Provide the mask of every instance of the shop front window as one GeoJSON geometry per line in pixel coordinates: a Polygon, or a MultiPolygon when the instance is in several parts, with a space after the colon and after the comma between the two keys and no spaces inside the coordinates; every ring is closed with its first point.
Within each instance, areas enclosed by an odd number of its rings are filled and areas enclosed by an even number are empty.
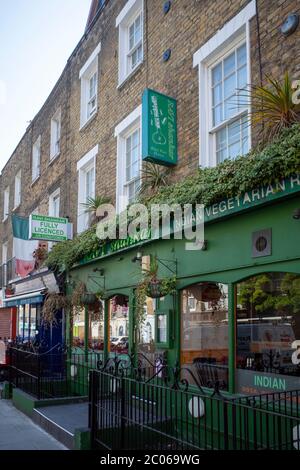
{"type": "Polygon", "coordinates": [[[139,327],[138,338],[138,348],[139,358],[141,362],[145,367],[149,367],[155,363],[155,316],[156,302],[154,298],[147,297],[144,308],[144,315],[141,322],[139,327]]]}
{"type": "Polygon", "coordinates": [[[30,339],[34,339],[36,335],[37,325],[37,307],[32,305],[31,307],[30,318],[30,339]]]}
{"type": "MultiPolygon", "coordinates": [[[[193,376],[203,386],[213,388],[217,383],[221,389],[228,389],[228,286],[223,284],[208,282],[202,282],[190,286],[181,292],[181,364],[183,377],[193,384],[193,376]],[[187,371],[192,371],[192,375],[187,371]]],[[[164,334],[163,323],[160,334],[164,334]]]]}
{"type": "Polygon", "coordinates": [[[129,300],[127,296],[119,294],[115,296],[109,300],[109,333],[110,331],[108,346],[108,351],[112,353],[119,354],[128,354],[129,340],[129,300]],[[121,331],[124,334],[120,334],[121,331]]]}
{"type": "Polygon", "coordinates": [[[24,324],[24,340],[27,341],[29,340],[30,326],[30,308],[28,304],[26,304],[25,307],[24,324]]]}
{"type": "Polygon", "coordinates": [[[300,275],[287,273],[264,273],[246,280],[237,285],[237,313],[236,338],[237,390],[243,393],[259,393],[263,391],[284,391],[299,388],[300,368],[300,275]]]}
{"type": "Polygon", "coordinates": [[[17,336],[20,341],[23,341],[24,333],[24,307],[23,305],[18,307],[18,327],[17,336]]]}
{"type": "Polygon", "coordinates": [[[83,308],[77,311],[74,311],[73,316],[73,346],[78,347],[84,347],[85,329],[85,312],[83,308]]]}
{"type": "Polygon", "coordinates": [[[100,351],[104,351],[104,302],[98,302],[89,309],[89,343],[88,345],[90,349],[100,351]]]}

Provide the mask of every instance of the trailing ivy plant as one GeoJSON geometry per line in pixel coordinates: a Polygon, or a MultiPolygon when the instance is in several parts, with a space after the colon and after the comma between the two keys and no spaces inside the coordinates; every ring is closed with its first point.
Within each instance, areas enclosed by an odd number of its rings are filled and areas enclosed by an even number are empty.
{"type": "Polygon", "coordinates": [[[160,293],[155,297],[164,297],[170,294],[176,293],[176,286],[177,280],[175,275],[171,277],[159,279],[157,276],[158,270],[158,262],[156,257],[151,257],[150,265],[149,269],[144,271],[142,280],[138,283],[135,293],[135,312],[136,324],[138,328],[142,325],[145,319],[146,312],[145,311],[145,305],[147,297],[153,297],[151,286],[153,283],[157,285],[157,291],[160,293]]]}
{"type": "Polygon", "coordinates": [[[49,292],[46,296],[43,306],[42,311],[42,321],[45,326],[48,327],[52,325],[57,325],[57,311],[62,310],[60,309],[68,310],[70,306],[70,299],[63,294],[49,292]]]}
{"type": "MultiPolygon", "coordinates": [[[[192,175],[174,184],[161,187],[157,192],[142,196],[139,201],[149,207],[153,204],[201,204],[208,206],[230,197],[239,196],[247,191],[260,186],[278,182],[282,179],[296,173],[300,173],[300,124],[295,124],[288,128],[283,130],[278,138],[264,148],[250,151],[246,156],[239,157],[234,160],[227,160],[212,168],[201,168],[192,175]]],[[[96,235],[96,225],[77,236],[73,240],[59,243],[54,246],[48,256],[46,263],[54,272],[61,272],[68,271],[75,263],[80,261],[85,256],[97,250],[101,243],[96,235]]]]}

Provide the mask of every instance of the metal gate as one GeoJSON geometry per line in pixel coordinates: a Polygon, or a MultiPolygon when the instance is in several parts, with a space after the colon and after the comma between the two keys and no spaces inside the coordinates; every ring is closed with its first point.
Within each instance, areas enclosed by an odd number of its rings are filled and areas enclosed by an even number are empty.
{"type": "Polygon", "coordinates": [[[116,361],[114,365],[98,370],[90,371],[90,426],[92,434],[92,444],[94,448],[113,450],[189,450],[208,449],[212,450],[243,449],[293,449],[300,450],[300,391],[264,395],[257,397],[245,397],[237,399],[230,399],[220,392],[217,384],[215,390],[208,392],[203,391],[195,376],[192,384],[180,379],[182,371],[178,367],[170,368],[163,366],[151,376],[145,368],[123,367],[116,361]]]}

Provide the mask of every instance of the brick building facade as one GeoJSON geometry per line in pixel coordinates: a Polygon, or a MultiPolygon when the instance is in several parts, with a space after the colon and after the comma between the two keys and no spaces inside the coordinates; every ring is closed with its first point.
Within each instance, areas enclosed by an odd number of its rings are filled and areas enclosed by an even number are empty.
{"type": "MultiPolygon", "coordinates": [[[[33,119],[1,173],[0,209],[1,214],[0,237],[2,244],[7,244],[6,259],[12,258],[12,234],[10,218],[4,215],[4,192],[9,187],[9,205],[8,212],[26,216],[36,210],[41,214],[48,214],[51,195],[59,193],[59,216],[69,216],[76,233],[81,200],[86,193],[79,188],[80,171],[86,178],[86,166],[91,160],[95,173],[91,176],[92,194],[109,196],[114,203],[116,199],[118,140],[115,128],[140,106],[143,90],[148,87],[176,98],[178,106],[178,165],[171,170],[171,177],[174,181],[194,172],[197,167],[206,163],[199,159],[199,142],[206,138],[199,130],[199,116],[202,106],[199,90],[205,85],[199,82],[199,68],[194,55],[203,50],[219,32],[224,33],[227,24],[232,25],[246,10],[250,13],[243,39],[248,43],[248,75],[253,83],[260,83],[269,74],[280,80],[287,69],[293,79],[300,76],[300,64],[296,59],[300,42],[300,28],[286,38],[280,30],[280,26],[290,13],[300,13],[300,6],[298,0],[230,0],[176,0],[171,2],[169,12],[164,11],[165,2],[158,0],[109,0],[100,3],[96,14],[94,1],[86,31],[70,57],[60,78],[40,111],[33,119]],[[120,79],[120,56],[123,52],[122,43],[126,38],[121,31],[129,17],[140,9],[142,13],[142,26],[135,24],[135,35],[142,31],[142,54],[129,77],[120,79]],[[83,100],[83,94],[89,91],[83,85],[87,73],[94,65],[96,72],[96,106],[87,122],[82,121],[82,107],[88,105],[83,100]],[[51,160],[51,121],[59,114],[59,153],[51,160]],[[33,179],[33,147],[40,137],[40,157],[39,176],[33,179]],[[21,200],[18,207],[14,209],[15,177],[21,170],[21,200]],[[164,52],[170,50],[170,60],[163,61],[164,52]]],[[[222,47],[231,49],[231,36],[218,49],[218,56],[222,57],[222,47]]],[[[253,131],[251,145],[256,146],[257,134],[253,131]]],[[[86,228],[82,219],[80,231],[86,228]]],[[[133,60],[132,56],[127,54],[127,60],[133,60]]]]}

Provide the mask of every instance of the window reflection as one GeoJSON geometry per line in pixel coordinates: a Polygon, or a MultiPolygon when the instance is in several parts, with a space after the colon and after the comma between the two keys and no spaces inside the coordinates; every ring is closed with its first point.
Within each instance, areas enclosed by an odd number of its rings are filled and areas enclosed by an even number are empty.
{"type": "Polygon", "coordinates": [[[146,302],[144,308],[144,316],[143,320],[140,325],[138,341],[138,352],[140,353],[141,359],[143,359],[146,367],[155,363],[155,357],[154,355],[155,351],[155,316],[156,302],[154,298],[147,297],[146,302]]]}
{"type": "Polygon", "coordinates": [[[127,296],[123,295],[117,295],[109,300],[109,334],[108,351],[113,352],[117,354],[127,354],[129,345],[128,341],[129,329],[129,300],[127,296]]]}
{"type": "Polygon", "coordinates": [[[99,301],[89,308],[89,325],[88,344],[89,348],[95,350],[104,351],[104,301],[99,301]]]}
{"type": "Polygon", "coordinates": [[[73,346],[80,347],[84,347],[85,327],[85,312],[83,308],[82,309],[74,311],[73,316],[73,346]]]}
{"type": "MultiPolygon", "coordinates": [[[[300,275],[284,273],[266,273],[251,278],[237,285],[237,355],[236,360],[238,369],[242,369],[246,371],[261,371],[265,373],[288,375],[294,377],[300,377],[300,370],[297,349],[300,345],[300,297],[300,275]]],[[[246,385],[247,376],[239,377],[240,386],[246,385]]],[[[286,380],[285,386],[289,385],[286,380]]]]}
{"type": "MultiPolygon", "coordinates": [[[[223,284],[208,282],[204,282],[192,285],[182,291],[181,302],[181,366],[191,370],[203,386],[214,387],[217,381],[221,388],[226,389],[228,386],[228,287],[223,284]]],[[[185,371],[184,376],[190,381],[192,380],[190,375],[185,371]]]]}

